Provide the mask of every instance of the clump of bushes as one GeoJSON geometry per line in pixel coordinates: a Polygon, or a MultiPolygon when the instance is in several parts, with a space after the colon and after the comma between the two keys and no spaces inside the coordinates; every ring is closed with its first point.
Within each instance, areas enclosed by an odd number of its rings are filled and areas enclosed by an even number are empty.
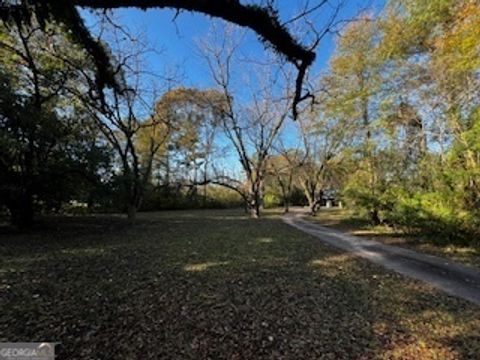
{"type": "Polygon", "coordinates": [[[436,192],[431,192],[427,193],[417,193],[407,197],[400,197],[394,204],[391,210],[385,213],[386,220],[393,225],[402,229],[411,234],[422,234],[430,236],[436,242],[451,242],[464,243],[469,242],[475,232],[472,226],[472,214],[458,207],[447,197],[443,194],[436,192]]]}
{"type": "Polygon", "coordinates": [[[350,195],[350,203],[360,214],[369,219],[372,225],[376,225],[371,217],[372,212],[376,211],[380,223],[390,226],[411,235],[417,235],[428,238],[435,243],[444,244],[448,243],[469,244],[475,241],[480,229],[479,224],[473,211],[467,211],[458,203],[454,201],[454,197],[447,193],[437,192],[419,192],[409,193],[401,188],[392,187],[378,196],[347,193],[347,199],[350,195]]]}

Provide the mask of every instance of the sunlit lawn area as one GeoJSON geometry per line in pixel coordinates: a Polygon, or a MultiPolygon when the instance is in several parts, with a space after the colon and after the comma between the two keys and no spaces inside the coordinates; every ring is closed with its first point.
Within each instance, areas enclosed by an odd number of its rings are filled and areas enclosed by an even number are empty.
{"type": "Polygon", "coordinates": [[[332,227],[346,232],[350,234],[372,239],[386,244],[400,246],[410,248],[414,250],[448,258],[454,261],[460,262],[469,265],[480,267],[480,243],[478,239],[472,239],[471,245],[467,246],[463,245],[457,245],[446,242],[442,239],[436,239],[426,235],[409,235],[404,233],[399,229],[395,229],[385,226],[371,226],[368,222],[346,209],[337,209],[323,209],[317,213],[316,217],[310,217],[309,219],[322,225],[332,227]]]}
{"type": "Polygon", "coordinates": [[[60,359],[317,359],[395,359],[475,359],[480,352],[480,308],[461,300],[446,296],[421,283],[398,276],[366,261],[348,256],[286,225],[275,214],[259,220],[246,218],[240,211],[191,211],[140,214],[138,225],[129,228],[120,217],[50,218],[44,228],[29,235],[3,232],[1,236],[0,341],[60,341],[60,359]]]}

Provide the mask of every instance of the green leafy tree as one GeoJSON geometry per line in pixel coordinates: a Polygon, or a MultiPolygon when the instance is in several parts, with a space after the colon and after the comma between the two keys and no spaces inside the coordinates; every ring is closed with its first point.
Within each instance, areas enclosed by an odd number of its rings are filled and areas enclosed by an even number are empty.
{"type": "Polygon", "coordinates": [[[48,25],[45,32],[32,18],[32,25],[28,27],[18,23],[8,27],[0,27],[0,93],[0,141],[1,151],[0,200],[9,210],[13,223],[20,227],[30,227],[33,223],[35,211],[42,207],[48,210],[60,208],[62,203],[72,198],[79,188],[78,182],[88,178],[98,184],[100,175],[97,171],[100,167],[93,163],[88,151],[101,151],[95,140],[95,132],[91,130],[89,120],[76,121],[79,116],[78,108],[68,100],[67,86],[77,84],[78,74],[75,67],[70,65],[75,62],[84,63],[84,54],[71,43],[69,36],[62,27],[52,23],[48,25]],[[84,167],[87,158],[90,158],[90,167],[84,167]],[[64,56],[69,53],[69,60],[64,62],[64,56]]]}

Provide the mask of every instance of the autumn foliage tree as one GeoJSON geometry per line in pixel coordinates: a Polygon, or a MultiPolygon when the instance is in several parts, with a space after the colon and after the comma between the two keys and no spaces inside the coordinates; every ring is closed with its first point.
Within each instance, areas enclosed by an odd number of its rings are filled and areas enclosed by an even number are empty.
{"type": "Polygon", "coordinates": [[[327,103],[333,104],[339,119],[358,119],[357,134],[353,139],[349,157],[358,161],[350,162],[351,176],[342,187],[351,204],[369,214],[372,222],[392,224],[413,231],[438,232],[442,237],[461,238],[478,231],[478,224],[475,219],[479,205],[478,116],[480,103],[478,71],[480,67],[479,4],[474,1],[451,1],[447,0],[419,1],[390,0],[380,16],[362,19],[349,25],[339,36],[329,75],[333,84],[345,83],[339,91],[332,91],[327,103]]]}

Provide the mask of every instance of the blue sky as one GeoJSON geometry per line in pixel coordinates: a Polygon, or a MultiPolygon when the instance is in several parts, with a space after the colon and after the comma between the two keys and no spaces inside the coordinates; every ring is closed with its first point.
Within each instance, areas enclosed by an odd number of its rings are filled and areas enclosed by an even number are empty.
{"type": "MultiPolygon", "coordinates": [[[[209,74],[204,62],[196,54],[196,43],[197,39],[207,36],[211,27],[211,18],[197,13],[182,12],[175,18],[176,12],[172,10],[149,10],[145,11],[134,9],[122,9],[116,11],[117,20],[134,32],[140,32],[146,36],[146,42],[158,50],[162,49],[161,54],[153,53],[148,55],[147,60],[152,70],[160,73],[167,68],[175,66],[182,68],[183,81],[185,85],[201,87],[206,87],[211,84],[209,74]]],[[[344,3],[339,14],[338,20],[352,18],[360,11],[368,9],[377,12],[383,7],[384,0],[343,0],[344,3]]],[[[312,69],[314,73],[318,73],[328,64],[328,60],[334,49],[334,35],[326,35],[318,48],[316,61],[312,69]]],[[[281,20],[285,21],[296,15],[303,6],[306,0],[297,1],[291,0],[276,0],[281,20]]],[[[257,54],[261,57],[266,50],[251,30],[247,31],[242,51],[253,57],[257,54]]],[[[326,5],[308,16],[318,29],[322,28],[329,18],[333,7],[326,5]]],[[[310,0],[310,6],[317,4],[321,0],[310,0]]],[[[329,0],[332,5],[336,4],[342,0],[329,0]]]]}
{"type": "MultiPolygon", "coordinates": [[[[134,33],[140,33],[144,36],[143,41],[160,52],[153,52],[148,54],[146,59],[149,69],[158,74],[164,73],[165,69],[178,67],[182,74],[181,85],[203,88],[212,86],[211,76],[204,60],[199,56],[197,46],[198,40],[207,37],[211,31],[212,19],[202,14],[183,12],[176,16],[176,12],[172,10],[154,10],[122,9],[115,12],[116,21],[134,33]]],[[[379,12],[383,7],[386,0],[330,0],[330,4],[334,5],[344,1],[336,20],[353,19],[360,11],[379,12]]],[[[329,34],[324,37],[317,50],[317,57],[310,74],[317,74],[327,69],[328,61],[334,50],[336,34],[329,34]]],[[[251,58],[261,58],[265,56],[267,51],[252,31],[246,31],[242,44],[241,53],[251,58]]],[[[295,16],[308,0],[276,0],[281,20],[285,21],[295,16]]],[[[330,17],[334,8],[327,5],[308,16],[317,29],[322,29],[330,17]]],[[[298,138],[297,127],[291,120],[286,122],[282,137],[288,146],[295,146],[298,138]]],[[[315,5],[322,0],[310,0],[310,7],[315,5]]],[[[84,12],[85,17],[89,22],[93,19],[89,14],[84,12]]],[[[236,156],[232,153],[226,157],[234,161],[236,156]]],[[[240,71],[248,71],[248,69],[240,69],[240,71]]],[[[249,0],[243,0],[244,4],[249,0]]],[[[227,161],[231,164],[236,162],[227,161]]]]}

